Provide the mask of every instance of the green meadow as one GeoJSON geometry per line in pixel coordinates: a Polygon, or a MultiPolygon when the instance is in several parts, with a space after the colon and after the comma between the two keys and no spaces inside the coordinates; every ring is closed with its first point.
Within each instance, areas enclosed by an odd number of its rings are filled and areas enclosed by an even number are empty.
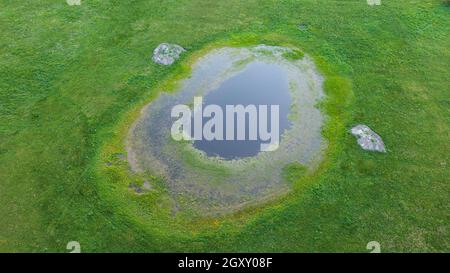
{"type": "MultiPolygon", "coordinates": [[[[197,0],[133,0],[81,0],[80,6],[70,6],[63,0],[12,1],[0,0],[0,252],[70,252],[65,248],[69,241],[79,241],[82,252],[369,252],[366,246],[369,241],[379,241],[382,252],[450,252],[450,4],[441,0],[383,0],[380,6],[369,6],[365,0],[229,0],[225,1],[197,0]],[[155,190],[144,196],[138,196],[123,186],[140,180],[140,176],[130,173],[127,163],[116,156],[124,152],[124,137],[143,106],[150,102],[161,92],[176,90],[178,80],[189,75],[191,63],[211,49],[223,46],[246,46],[259,44],[292,46],[300,49],[285,57],[295,60],[306,54],[311,57],[324,77],[325,100],[318,106],[328,117],[322,133],[328,144],[323,160],[314,172],[307,172],[302,165],[286,165],[284,176],[293,189],[281,197],[231,213],[215,217],[190,218],[189,212],[175,217],[168,209],[168,194],[163,180],[153,177],[155,190]],[[349,131],[355,124],[367,124],[383,138],[388,153],[362,151],[349,131]],[[162,42],[179,44],[187,50],[172,66],[155,65],[151,58],[153,50],[162,42]]],[[[227,173],[215,166],[203,165],[217,176],[227,173]]],[[[187,156],[186,162],[197,167],[204,163],[187,156]]]]}

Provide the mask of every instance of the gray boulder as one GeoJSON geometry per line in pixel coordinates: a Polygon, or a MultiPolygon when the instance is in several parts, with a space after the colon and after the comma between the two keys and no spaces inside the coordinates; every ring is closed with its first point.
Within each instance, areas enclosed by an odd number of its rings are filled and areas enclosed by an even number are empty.
{"type": "Polygon", "coordinates": [[[384,143],[383,142],[382,138],[368,127],[369,126],[363,125],[357,125],[351,129],[351,133],[355,136],[357,137],[357,142],[362,149],[370,151],[385,152],[386,152],[384,143]]]}
{"type": "Polygon", "coordinates": [[[178,59],[181,53],[186,51],[185,49],[178,45],[175,44],[161,43],[153,52],[152,60],[156,63],[164,65],[171,65],[174,61],[178,59]]]}

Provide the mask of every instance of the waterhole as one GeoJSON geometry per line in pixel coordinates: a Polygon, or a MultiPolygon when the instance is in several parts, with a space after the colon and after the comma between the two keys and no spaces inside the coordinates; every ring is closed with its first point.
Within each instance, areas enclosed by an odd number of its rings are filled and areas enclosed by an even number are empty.
{"type": "MultiPolygon", "coordinates": [[[[307,55],[297,59],[287,57],[294,50],[284,47],[259,45],[254,47],[238,48],[226,47],[214,50],[200,58],[192,67],[192,72],[190,76],[180,81],[180,88],[175,92],[167,93],[163,92],[143,109],[140,116],[130,129],[126,145],[131,169],[135,172],[162,177],[177,211],[188,211],[192,214],[205,215],[226,213],[248,205],[263,202],[268,199],[288,192],[292,186],[284,177],[283,172],[287,164],[300,164],[312,170],[320,160],[321,152],[326,145],[321,135],[321,128],[324,118],[320,111],[316,106],[323,97],[322,84],[323,80],[312,61],[307,55]],[[175,140],[171,132],[175,120],[170,111],[177,105],[186,105],[194,111],[194,100],[199,97],[203,98],[203,105],[217,105],[223,109],[228,105],[279,105],[279,144],[276,149],[265,151],[260,150],[262,140],[204,140],[175,140]]],[[[247,121],[245,129],[250,129],[247,121]]],[[[202,117],[204,122],[209,118],[202,117]]]]}

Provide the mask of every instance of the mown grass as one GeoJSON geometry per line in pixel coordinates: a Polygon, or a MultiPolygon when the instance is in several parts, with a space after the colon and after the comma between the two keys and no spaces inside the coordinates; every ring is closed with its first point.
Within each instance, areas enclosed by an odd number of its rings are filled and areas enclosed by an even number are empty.
{"type": "MultiPolygon", "coordinates": [[[[449,142],[449,36],[450,30],[449,9],[439,1],[383,1],[382,6],[370,7],[363,1],[136,1],[132,2],[85,0],[81,6],[69,6],[63,1],[34,1],[27,4],[5,0],[0,5],[0,181],[0,251],[64,251],[68,241],[79,240],[83,251],[364,251],[368,241],[380,241],[382,251],[450,251],[450,228],[449,142]],[[127,128],[117,129],[132,116],[130,112],[149,101],[168,77],[189,72],[182,64],[190,56],[219,40],[235,41],[236,45],[278,40],[297,46],[313,57],[326,77],[326,91],[342,95],[322,107],[336,119],[323,134],[331,141],[326,161],[316,173],[305,181],[299,180],[289,196],[272,204],[226,218],[204,220],[209,231],[196,231],[203,223],[201,219],[188,228],[169,217],[170,213],[163,211],[150,217],[153,222],[151,229],[138,215],[146,206],[129,207],[124,200],[112,202],[111,189],[96,174],[102,148],[127,128]],[[388,154],[367,153],[360,150],[347,130],[355,123],[365,123],[381,134],[388,148],[388,154]],[[160,42],[174,42],[189,50],[178,63],[171,67],[158,66],[150,61],[150,53],[160,42]],[[298,30],[298,24],[308,24],[307,30],[298,30]]],[[[145,202],[154,206],[168,201],[162,196],[149,195],[145,202]]],[[[110,181],[135,178],[117,177],[110,181]]]]}

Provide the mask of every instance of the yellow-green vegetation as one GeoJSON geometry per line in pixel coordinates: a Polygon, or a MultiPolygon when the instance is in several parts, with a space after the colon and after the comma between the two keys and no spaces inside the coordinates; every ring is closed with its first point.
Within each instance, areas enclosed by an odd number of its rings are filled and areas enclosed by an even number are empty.
{"type": "Polygon", "coordinates": [[[375,240],[381,243],[383,251],[450,251],[450,244],[449,123],[449,56],[450,10],[440,0],[412,1],[385,1],[379,6],[368,6],[366,1],[255,1],[163,1],[111,1],[89,0],[78,6],[68,6],[65,1],[33,1],[25,5],[16,1],[2,1],[0,21],[0,189],[0,251],[64,251],[68,241],[80,241],[83,251],[348,251],[364,252],[367,242],[375,240]],[[264,206],[250,206],[236,213],[215,218],[191,218],[188,211],[174,217],[164,182],[147,174],[131,175],[126,171],[128,164],[123,158],[123,138],[142,107],[156,97],[161,90],[175,91],[177,80],[190,74],[190,65],[201,55],[213,48],[225,44],[240,46],[260,44],[289,45],[299,48],[313,58],[325,78],[326,99],[319,106],[329,117],[322,132],[329,144],[324,159],[316,171],[303,173],[300,165],[286,168],[286,174],[294,189],[282,197],[269,200],[264,206]],[[388,150],[386,154],[361,151],[348,131],[356,123],[367,124],[383,137],[388,150]],[[178,43],[188,50],[174,65],[166,67],[152,63],[151,52],[161,42],[178,43]],[[142,186],[147,179],[154,188],[142,195],[121,189],[132,182],[142,186]],[[305,22],[308,26],[305,30],[297,27],[305,22]],[[120,189],[124,197],[115,198],[120,189]]]}
{"type": "Polygon", "coordinates": [[[288,182],[293,183],[297,181],[303,176],[304,176],[307,171],[307,168],[301,164],[297,162],[295,162],[286,165],[283,170],[283,176],[288,182]]]}
{"type": "Polygon", "coordinates": [[[293,52],[288,52],[284,54],[284,57],[288,59],[294,60],[298,60],[302,58],[303,58],[304,54],[301,50],[296,49],[296,50],[291,51],[293,52]]]}

